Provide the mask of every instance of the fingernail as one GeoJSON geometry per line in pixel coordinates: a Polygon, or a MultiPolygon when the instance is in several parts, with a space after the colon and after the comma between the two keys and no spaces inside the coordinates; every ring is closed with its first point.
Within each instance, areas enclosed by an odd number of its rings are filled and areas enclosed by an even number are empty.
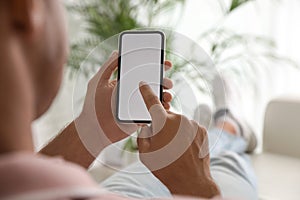
{"type": "Polygon", "coordinates": [[[140,81],[139,84],[139,86],[147,85],[147,83],[143,81],[140,81]]]}
{"type": "Polygon", "coordinates": [[[118,53],[115,49],[112,53],[112,56],[116,56],[118,53]]]}

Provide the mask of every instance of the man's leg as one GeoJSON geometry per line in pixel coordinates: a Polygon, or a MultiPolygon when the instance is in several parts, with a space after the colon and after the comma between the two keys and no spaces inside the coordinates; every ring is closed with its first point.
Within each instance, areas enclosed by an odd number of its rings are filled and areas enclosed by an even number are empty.
{"type": "Polygon", "coordinates": [[[216,128],[209,132],[210,143],[211,163],[210,162],[211,169],[211,173],[215,181],[219,187],[221,191],[222,196],[227,197],[242,199],[249,199],[253,200],[258,199],[257,194],[256,178],[249,158],[245,151],[247,147],[247,144],[244,139],[240,136],[233,135],[232,133],[216,128]]]}
{"type": "Polygon", "coordinates": [[[112,192],[126,196],[130,197],[139,198],[148,198],[169,197],[173,197],[167,188],[167,187],[156,178],[140,161],[139,161],[116,173],[101,183],[101,186],[107,189],[112,192]]]}
{"type": "Polygon", "coordinates": [[[216,76],[213,82],[213,93],[216,110],[215,114],[213,116],[213,121],[215,128],[211,130],[208,136],[209,138],[211,158],[211,172],[213,177],[220,188],[222,195],[226,197],[235,197],[239,199],[258,199],[257,192],[256,177],[250,160],[248,156],[245,152],[252,152],[256,149],[257,141],[256,136],[250,127],[240,114],[239,104],[238,91],[233,84],[229,84],[229,81],[220,76],[216,76]]]}
{"type": "Polygon", "coordinates": [[[254,200],[258,199],[257,189],[256,184],[255,175],[251,165],[251,162],[248,157],[244,154],[240,155],[234,152],[227,151],[223,153],[216,157],[211,157],[211,173],[215,181],[219,187],[221,191],[222,196],[235,199],[254,200]]]}

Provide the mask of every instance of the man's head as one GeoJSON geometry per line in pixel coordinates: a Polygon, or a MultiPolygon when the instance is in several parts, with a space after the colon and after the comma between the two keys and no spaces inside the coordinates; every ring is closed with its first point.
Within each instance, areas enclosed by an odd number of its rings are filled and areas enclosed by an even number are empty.
{"type": "MultiPolygon", "coordinates": [[[[48,109],[57,93],[61,82],[62,73],[67,54],[67,46],[66,29],[63,11],[63,6],[60,0],[4,0],[0,2],[0,16],[1,20],[0,27],[0,41],[2,44],[7,40],[13,41],[17,44],[22,62],[24,70],[29,78],[32,94],[34,113],[34,117],[37,118],[48,109]]],[[[2,46],[1,49],[6,48],[2,46]]]]}

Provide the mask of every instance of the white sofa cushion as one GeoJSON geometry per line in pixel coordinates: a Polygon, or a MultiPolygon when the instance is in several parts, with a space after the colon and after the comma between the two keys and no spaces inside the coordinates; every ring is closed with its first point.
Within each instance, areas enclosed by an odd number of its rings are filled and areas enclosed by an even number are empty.
{"type": "Polygon", "coordinates": [[[300,98],[288,98],[278,98],[271,101],[268,105],[266,110],[264,126],[263,137],[263,150],[266,152],[276,153],[291,156],[300,158],[300,98]]]}
{"type": "Polygon", "coordinates": [[[272,100],[268,105],[266,109],[263,136],[263,154],[251,155],[258,182],[259,196],[261,200],[269,199],[267,200],[296,200],[300,199],[300,140],[300,98],[283,97],[272,100]]]}

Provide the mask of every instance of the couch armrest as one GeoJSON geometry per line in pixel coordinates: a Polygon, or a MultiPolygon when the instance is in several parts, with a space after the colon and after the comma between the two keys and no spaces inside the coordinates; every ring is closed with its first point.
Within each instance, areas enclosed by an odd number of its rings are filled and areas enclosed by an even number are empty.
{"type": "Polygon", "coordinates": [[[266,110],[264,126],[263,141],[263,148],[265,152],[280,154],[300,158],[300,98],[278,98],[271,101],[268,105],[266,110]]]}

